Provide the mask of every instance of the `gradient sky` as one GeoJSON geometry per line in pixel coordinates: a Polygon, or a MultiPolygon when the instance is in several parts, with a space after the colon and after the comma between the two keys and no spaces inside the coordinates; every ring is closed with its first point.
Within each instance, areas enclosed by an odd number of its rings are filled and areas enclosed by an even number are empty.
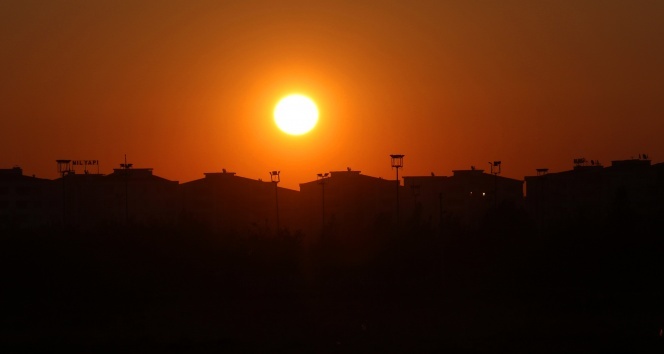
{"type": "Polygon", "coordinates": [[[297,184],[315,179],[316,173],[351,168],[370,175],[394,179],[388,154],[406,154],[403,175],[449,175],[453,169],[488,168],[487,161],[503,160],[503,176],[521,179],[543,166],[555,171],[571,169],[573,158],[598,159],[605,163],[648,152],[655,162],[664,161],[664,1],[472,1],[166,1],[55,1],[0,0],[0,169],[20,165],[25,173],[47,178],[57,177],[55,159],[99,159],[104,174],[122,162],[125,152],[136,167],[152,167],[159,176],[184,182],[224,168],[245,177],[269,179],[268,170],[281,170],[283,186],[298,189],[297,184]],[[272,111],[278,99],[292,92],[306,94],[317,102],[321,113],[318,126],[308,134],[297,138],[281,133],[273,123],[272,111]]]}

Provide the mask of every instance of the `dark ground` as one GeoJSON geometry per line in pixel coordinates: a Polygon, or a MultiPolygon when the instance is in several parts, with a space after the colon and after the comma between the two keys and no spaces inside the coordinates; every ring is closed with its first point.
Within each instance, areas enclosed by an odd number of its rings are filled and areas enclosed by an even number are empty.
{"type": "Polygon", "coordinates": [[[327,352],[572,353],[664,353],[664,339],[659,334],[664,325],[663,244],[655,226],[615,223],[599,228],[570,223],[537,230],[521,214],[496,212],[473,230],[446,226],[442,232],[428,230],[415,222],[404,226],[401,232],[373,230],[354,237],[363,241],[341,242],[347,235],[334,235],[312,248],[300,236],[236,235],[215,233],[196,228],[118,227],[89,232],[55,229],[36,231],[3,230],[1,235],[2,285],[0,348],[3,353],[52,351],[193,353],[246,352],[327,352]]]}

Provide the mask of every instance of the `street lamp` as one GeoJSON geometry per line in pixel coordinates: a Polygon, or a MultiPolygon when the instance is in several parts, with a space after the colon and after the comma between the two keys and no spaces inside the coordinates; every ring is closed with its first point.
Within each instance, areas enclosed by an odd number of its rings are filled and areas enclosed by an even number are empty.
{"type": "Polygon", "coordinates": [[[324,201],[325,192],[324,194],[325,188],[325,179],[329,178],[330,174],[328,173],[318,173],[317,176],[318,183],[321,185],[322,191],[322,203],[321,207],[322,223],[322,233],[324,233],[325,227],[325,199],[324,201]]]}
{"type": "Polygon", "coordinates": [[[66,219],[66,195],[65,180],[65,176],[69,174],[72,171],[71,166],[71,160],[66,160],[56,160],[57,165],[58,167],[58,171],[61,175],[62,181],[62,222],[64,226],[66,219]]]}
{"type": "Polygon", "coordinates": [[[391,160],[391,164],[392,168],[396,168],[396,216],[397,226],[399,222],[399,191],[400,183],[398,175],[399,168],[403,168],[403,157],[406,155],[400,154],[392,154],[391,156],[390,154],[391,160]]]}
{"type": "Polygon", "coordinates": [[[494,176],[494,207],[498,206],[497,205],[497,177],[501,172],[501,161],[492,161],[494,162],[489,162],[490,166],[490,171],[494,176]]]}
{"type": "Polygon", "coordinates": [[[123,170],[124,177],[125,183],[125,222],[127,226],[129,223],[128,195],[128,191],[129,169],[133,167],[133,163],[127,163],[127,158],[125,153],[124,158],[124,163],[119,164],[123,170]]]}
{"type": "Polygon", "coordinates": [[[271,182],[274,183],[275,187],[276,212],[276,217],[277,235],[279,235],[280,225],[279,211],[278,192],[278,184],[280,181],[280,171],[270,171],[269,174],[270,174],[271,182]]]}
{"type": "Polygon", "coordinates": [[[489,162],[489,163],[491,167],[491,174],[497,175],[501,173],[501,161],[495,161],[493,162],[489,162]]]}

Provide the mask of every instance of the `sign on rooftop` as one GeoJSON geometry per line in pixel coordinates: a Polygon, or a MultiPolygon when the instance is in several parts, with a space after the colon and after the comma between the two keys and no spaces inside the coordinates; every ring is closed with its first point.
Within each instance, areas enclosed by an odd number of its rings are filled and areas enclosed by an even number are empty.
{"type": "Polygon", "coordinates": [[[99,173],[99,160],[72,160],[72,163],[71,161],[73,167],[78,166],[83,166],[84,171],[87,175],[88,171],[88,166],[97,166],[97,173],[99,173]]]}
{"type": "Polygon", "coordinates": [[[85,166],[98,165],[100,161],[96,160],[73,160],[72,163],[72,165],[85,166]]]}

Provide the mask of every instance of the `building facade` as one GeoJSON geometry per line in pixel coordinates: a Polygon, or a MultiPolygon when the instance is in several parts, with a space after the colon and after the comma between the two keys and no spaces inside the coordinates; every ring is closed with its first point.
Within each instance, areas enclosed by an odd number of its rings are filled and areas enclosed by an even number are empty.
{"type": "Polygon", "coordinates": [[[604,222],[610,218],[628,215],[638,216],[640,218],[654,218],[662,216],[661,200],[664,183],[661,164],[652,165],[649,159],[640,159],[620,160],[612,161],[611,166],[605,167],[598,163],[587,164],[584,159],[575,159],[576,166],[571,170],[525,177],[526,183],[526,206],[533,219],[542,225],[575,220],[589,222],[604,222]]]}
{"type": "Polygon", "coordinates": [[[523,181],[486,173],[482,170],[472,168],[468,170],[454,170],[452,176],[404,176],[404,187],[412,193],[407,193],[413,215],[435,227],[440,226],[445,223],[453,223],[463,225],[476,225],[489,209],[497,207],[521,207],[523,198],[523,181]]]}
{"type": "Polygon", "coordinates": [[[299,202],[299,191],[278,187],[277,183],[258,180],[237,176],[234,172],[224,172],[205,173],[204,178],[180,184],[180,195],[182,211],[182,217],[189,222],[197,223],[218,231],[232,231],[236,232],[262,234],[274,233],[278,225],[280,229],[294,231],[299,227],[297,218],[299,202]]]}

